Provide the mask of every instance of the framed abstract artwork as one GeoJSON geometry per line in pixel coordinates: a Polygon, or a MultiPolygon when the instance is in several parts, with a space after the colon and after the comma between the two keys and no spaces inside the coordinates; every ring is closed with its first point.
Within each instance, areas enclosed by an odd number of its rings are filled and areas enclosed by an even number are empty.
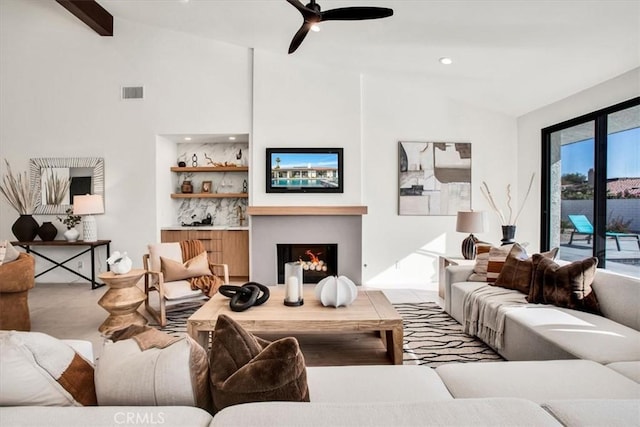
{"type": "Polygon", "coordinates": [[[468,211],[471,207],[471,144],[467,142],[426,142],[400,141],[398,145],[399,157],[399,164],[398,215],[455,215],[462,210],[468,211]]]}

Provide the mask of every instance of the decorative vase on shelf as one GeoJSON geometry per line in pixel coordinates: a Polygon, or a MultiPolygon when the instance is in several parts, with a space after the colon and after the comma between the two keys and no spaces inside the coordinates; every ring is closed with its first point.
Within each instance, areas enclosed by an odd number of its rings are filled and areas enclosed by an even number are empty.
{"type": "Polygon", "coordinates": [[[50,241],[54,240],[57,235],[58,231],[56,227],[50,222],[44,222],[39,228],[37,233],[39,237],[40,237],[42,241],[50,241]]]}
{"type": "Polygon", "coordinates": [[[66,240],[70,242],[76,242],[79,236],[79,231],[74,228],[70,228],[72,229],[67,229],[63,234],[66,240]]]}
{"type": "Polygon", "coordinates": [[[24,242],[33,241],[38,233],[39,225],[32,215],[21,214],[19,218],[14,222],[11,229],[18,241],[24,242]]]}
{"type": "Polygon", "coordinates": [[[502,245],[506,245],[515,243],[515,239],[516,227],[515,225],[503,225],[502,228],[503,238],[501,239],[502,245]]]}
{"type": "Polygon", "coordinates": [[[184,180],[181,186],[181,192],[184,193],[192,193],[193,191],[193,187],[190,180],[184,180]]]}

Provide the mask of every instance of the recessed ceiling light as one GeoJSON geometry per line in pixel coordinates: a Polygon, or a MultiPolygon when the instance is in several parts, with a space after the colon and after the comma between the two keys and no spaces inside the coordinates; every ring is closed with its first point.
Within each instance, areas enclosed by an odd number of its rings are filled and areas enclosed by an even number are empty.
{"type": "Polygon", "coordinates": [[[191,141],[192,138],[190,137],[185,137],[184,140],[187,141],[191,141]]]}
{"type": "Polygon", "coordinates": [[[233,140],[232,141],[236,140],[236,137],[234,136],[229,136],[229,140],[233,140]]]}
{"type": "Polygon", "coordinates": [[[440,63],[445,65],[449,65],[453,62],[451,58],[447,57],[441,57],[439,60],[440,63]]]}

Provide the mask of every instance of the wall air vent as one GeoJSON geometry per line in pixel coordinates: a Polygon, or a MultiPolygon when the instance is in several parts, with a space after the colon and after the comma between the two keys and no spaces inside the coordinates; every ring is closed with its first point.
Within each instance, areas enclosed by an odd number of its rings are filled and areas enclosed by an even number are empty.
{"type": "Polygon", "coordinates": [[[122,87],[122,99],[143,99],[144,95],[144,90],[143,86],[133,86],[131,87],[122,87]]]}

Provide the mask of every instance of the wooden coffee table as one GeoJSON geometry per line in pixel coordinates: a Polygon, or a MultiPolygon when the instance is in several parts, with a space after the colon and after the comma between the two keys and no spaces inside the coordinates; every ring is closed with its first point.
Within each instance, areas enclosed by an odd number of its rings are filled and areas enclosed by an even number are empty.
{"type": "Polygon", "coordinates": [[[379,332],[381,338],[386,345],[386,351],[393,364],[403,364],[403,326],[402,319],[388,300],[382,291],[359,289],[358,297],[354,303],[346,307],[324,307],[314,296],[314,285],[304,285],[304,306],[290,307],[284,305],[284,286],[270,286],[271,296],[265,304],[240,312],[231,311],[228,298],[220,294],[216,294],[187,320],[188,334],[206,348],[209,338],[210,332],[214,331],[217,319],[220,314],[225,314],[237,321],[242,327],[253,333],[278,333],[289,334],[304,333],[342,334],[346,333],[379,332]]]}

